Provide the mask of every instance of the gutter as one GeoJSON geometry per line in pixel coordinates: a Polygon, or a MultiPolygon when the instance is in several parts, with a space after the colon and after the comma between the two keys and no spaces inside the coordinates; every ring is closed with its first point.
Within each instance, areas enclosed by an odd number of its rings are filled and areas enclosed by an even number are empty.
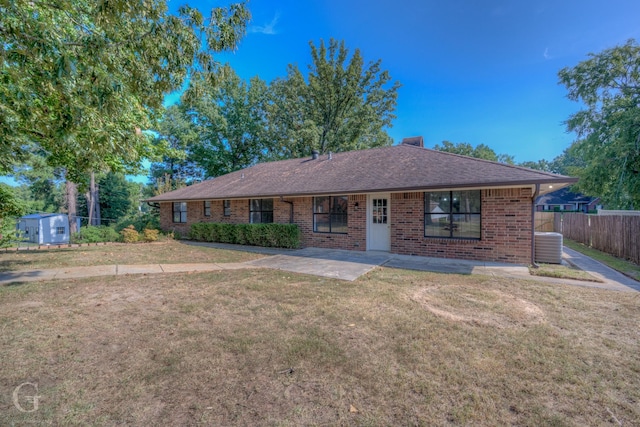
{"type": "Polygon", "coordinates": [[[535,202],[540,192],[540,183],[535,184],[535,190],[532,197],[532,203],[531,218],[532,222],[531,243],[531,266],[534,268],[540,268],[535,262],[535,208],[536,204],[535,202]]]}

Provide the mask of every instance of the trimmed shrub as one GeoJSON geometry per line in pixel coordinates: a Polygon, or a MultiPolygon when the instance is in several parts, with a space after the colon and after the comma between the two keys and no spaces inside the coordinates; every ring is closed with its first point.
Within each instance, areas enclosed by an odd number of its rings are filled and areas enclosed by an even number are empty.
{"type": "Polygon", "coordinates": [[[212,223],[196,223],[191,225],[189,236],[191,240],[248,245],[267,247],[296,248],[300,246],[300,231],[297,225],[293,224],[234,224],[212,223]]]}
{"type": "Polygon", "coordinates": [[[141,238],[146,242],[153,242],[158,240],[159,234],[159,230],[155,229],[144,228],[141,238]]]}
{"type": "Polygon", "coordinates": [[[70,239],[71,243],[79,244],[84,243],[113,242],[120,240],[120,237],[117,232],[113,227],[105,226],[87,226],[85,227],[81,227],[79,232],[72,234],[70,239]]]}
{"type": "Polygon", "coordinates": [[[139,234],[133,225],[131,225],[119,231],[121,236],[122,236],[122,241],[125,243],[134,243],[139,241],[139,234]]]}

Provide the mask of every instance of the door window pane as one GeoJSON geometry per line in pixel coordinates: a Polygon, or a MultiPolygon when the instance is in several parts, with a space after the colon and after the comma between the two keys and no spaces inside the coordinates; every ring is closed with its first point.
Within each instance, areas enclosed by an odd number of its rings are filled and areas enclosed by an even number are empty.
{"type": "Polygon", "coordinates": [[[387,199],[373,199],[372,214],[372,222],[375,224],[387,224],[387,199]]]}

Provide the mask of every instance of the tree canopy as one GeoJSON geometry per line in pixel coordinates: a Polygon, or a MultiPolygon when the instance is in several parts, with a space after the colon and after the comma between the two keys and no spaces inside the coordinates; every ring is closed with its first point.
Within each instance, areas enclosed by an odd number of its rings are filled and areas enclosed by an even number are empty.
{"type": "Polygon", "coordinates": [[[150,177],[153,181],[164,178],[166,174],[173,183],[190,183],[204,179],[204,174],[202,168],[193,154],[194,147],[199,144],[200,138],[193,120],[187,113],[183,105],[177,104],[167,108],[163,116],[158,122],[155,129],[157,135],[154,140],[154,144],[171,148],[164,152],[159,161],[151,164],[150,177]]]}
{"type": "Polygon", "coordinates": [[[572,170],[581,178],[577,186],[580,190],[589,194],[599,195],[611,208],[640,209],[640,47],[635,40],[629,40],[626,44],[605,50],[597,54],[589,54],[590,58],[573,67],[562,69],[559,73],[560,83],[567,87],[569,99],[582,102],[585,108],[571,116],[566,123],[568,130],[576,132],[580,138],[570,148],[571,154],[583,161],[583,167],[572,170]]]}
{"type": "Polygon", "coordinates": [[[480,144],[474,147],[470,144],[465,142],[459,143],[453,143],[449,141],[443,141],[441,145],[437,143],[434,147],[435,150],[458,154],[481,159],[493,161],[510,164],[514,164],[513,156],[505,154],[496,154],[494,150],[485,144],[480,144]]]}
{"type": "Polygon", "coordinates": [[[0,3],[0,169],[7,172],[21,155],[26,145],[35,144],[46,153],[49,165],[65,167],[71,179],[77,181],[88,171],[95,169],[120,170],[135,167],[142,158],[153,156],[158,149],[140,129],[148,129],[161,108],[164,95],[180,88],[186,80],[203,78],[213,82],[218,67],[212,53],[234,48],[244,32],[249,13],[243,3],[214,9],[207,18],[196,9],[183,5],[176,16],[169,13],[165,0],[138,1],[120,0],[61,0],[56,2],[19,0],[0,3]]]}
{"type": "Polygon", "coordinates": [[[380,60],[366,64],[358,48],[350,56],[344,42],[331,39],[326,47],[323,40],[318,47],[310,42],[312,62],[308,67],[307,77],[294,65],[289,65],[287,78],[272,82],[272,102],[269,112],[269,125],[273,136],[277,143],[273,153],[276,158],[300,157],[315,149],[322,153],[330,151],[335,152],[389,145],[393,142],[384,129],[392,126],[400,83],[392,82],[388,71],[382,69],[380,60]]]}
{"type": "Polygon", "coordinates": [[[12,241],[16,239],[16,223],[15,218],[23,214],[25,210],[25,207],[23,203],[16,195],[12,188],[5,184],[0,183],[0,248],[8,246],[12,241]]]}
{"type": "Polygon", "coordinates": [[[201,78],[192,79],[178,106],[171,107],[158,126],[158,142],[176,149],[181,155],[165,155],[162,162],[153,164],[151,178],[158,179],[166,174],[171,183],[195,181],[200,176],[204,178],[219,176],[251,165],[261,161],[303,157],[315,149],[321,152],[335,152],[389,145],[393,142],[384,129],[391,126],[399,85],[392,82],[387,72],[381,70],[380,61],[365,65],[358,49],[350,58],[344,43],[332,39],[327,49],[322,41],[319,48],[311,44],[312,60],[307,77],[293,65],[289,65],[287,78],[278,78],[268,84],[257,76],[245,82],[228,66],[221,67],[215,86],[201,78]]]}
{"type": "Polygon", "coordinates": [[[268,102],[268,85],[258,77],[254,77],[248,82],[241,79],[230,66],[225,66],[215,87],[207,86],[199,90],[200,97],[191,97],[192,87],[185,96],[185,110],[198,138],[196,142],[190,145],[189,158],[203,170],[206,177],[215,177],[250,166],[263,159],[270,148],[271,143],[266,136],[267,119],[266,114],[266,106],[268,102]]]}

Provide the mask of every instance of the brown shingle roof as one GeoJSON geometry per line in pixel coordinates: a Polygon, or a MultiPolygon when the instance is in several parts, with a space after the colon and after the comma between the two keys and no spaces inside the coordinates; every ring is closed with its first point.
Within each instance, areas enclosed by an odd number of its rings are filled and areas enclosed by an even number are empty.
{"type": "Polygon", "coordinates": [[[232,173],[150,198],[149,202],[216,199],[252,198],[288,196],[430,190],[450,188],[480,187],[484,188],[539,184],[554,184],[555,188],[577,181],[577,179],[564,176],[408,145],[393,146],[333,154],[331,161],[326,154],[315,160],[308,158],[263,163],[232,173]]]}

